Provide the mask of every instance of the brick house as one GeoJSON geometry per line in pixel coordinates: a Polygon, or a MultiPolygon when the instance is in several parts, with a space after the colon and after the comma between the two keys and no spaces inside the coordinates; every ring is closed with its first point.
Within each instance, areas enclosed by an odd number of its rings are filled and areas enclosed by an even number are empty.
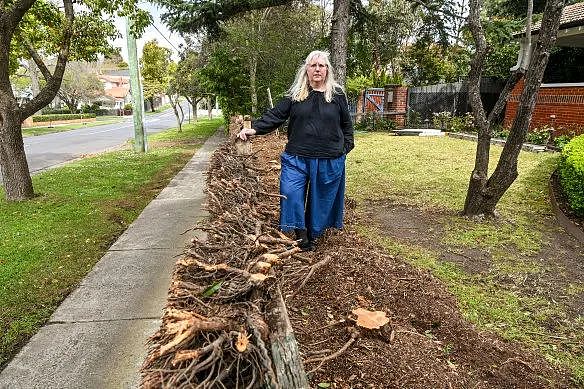
{"type": "MultiPolygon", "coordinates": [[[[548,125],[560,130],[557,136],[567,129],[576,130],[579,134],[584,128],[584,73],[581,78],[573,80],[575,82],[549,83],[543,83],[538,94],[529,129],[539,128],[548,125]]],[[[584,2],[565,7],[560,22],[556,46],[584,48],[584,2]]],[[[520,81],[513,90],[507,103],[504,121],[506,127],[511,127],[519,102],[519,98],[524,86],[524,81],[520,81]]],[[[532,29],[532,42],[536,41],[541,23],[536,23],[532,29]]],[[[526,38],[521,38],[521,50],[526,52],[526,38]]],[[[563,69],[550,69],[560,73],[563,69]]]]}

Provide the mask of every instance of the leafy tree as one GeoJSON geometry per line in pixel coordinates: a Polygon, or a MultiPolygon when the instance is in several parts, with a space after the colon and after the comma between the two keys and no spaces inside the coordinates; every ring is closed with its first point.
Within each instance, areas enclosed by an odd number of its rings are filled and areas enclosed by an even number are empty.
{"type": "Polygon", "coordinates": [[[538,39],[527,70],[520,68],[509,77],[506,85],[491,113],[487,117],[480,98],[480,80],[488,48],[481,16],[483,5],[482,0],[471,0],[469,25],[476,47],[469,75],[469,97],[478,130],[478,139],[474,170],[471,175],[463,212],[466,215],[494,215],[496,205],[518,175],[517,160],[526,135],[538,92],[548,60],[550,50],[554,45],[565,0],[547,0],[538,39]],[[489,178],[488,176],[490,141],[492,132],[491,125],[502,110],[513,87],[522,76],[525,71],[525,85],[519,101],[519,106],[507,140],[495,169],[489,178]]]}
{"type": "Polygon", "coordinates": [[[201,72],[205,64],[205,59],[203,55],[191,47],[188,47],[182,55],[183,58],[178,63],[176,71],[171,79],[171,86],[177,94],[184,96],[192,108],[194,120],[197,120],[197,109],[198,103],[206,96],[206,89],[205,80],[201,72]]]}
{"type": "Polygon", "coordinates": [[[33,197],[34,192],[25,154],[21,130],[22,122],[27,118],[51,102],[59,90],[68,60],[97,60],[97,54],[111,50],[107,39],[117,35],[113,22],[106,16],[116,13],[123,15],[131,15],[136,21],[136,34],[149,22],[148,14],[137,9],[135,0],[90,1],[86,0],[75,1],[80,5],[75,11],[72,0],[62,0],[62,7],[56,3],[43,0],[6,0],[0,3],[0,164],[6,199],[12,200],[23,200],[33,197]],[[13,93],[9,76],[16,71],[20,62],[27,59],[33,59],[46,81],[40,92],[29,101],[19,104],[13,93]],[[43,60],[43,56],[54,58],[54,66],[52,72],[43,60]]]}
{"type": "MultiPolygon", "coordinates": [[[[220,34],[221,24],[249,11],[260,10],[281,5],[288,5],[293,4],[295,0],[214,0],[191,2],[187,0],[155,0],[169,10],[161,17],[173,30],[185,33],[207,32],[211,37],[217,38],[220,34]]],[[[363,7],[360,0],[333,0],[333,13],[331,23],[330,50],[332,64],[336,70],[338,80],[344,84],[346,73],[347,44],[350,14],[359,15],[363,13],[363,7]]],[[[318,15],[315,20],[322,19],[318,15]]]]}
{"type": "Polygon", "coordinates": [[[244,91],[251,97],[251,112],[255,114],[258,110],[258,97],[260,93],[266,95],[266,88],[269,87],[274,95],[282,95],[288,88],[293,79],[297,68],[309,51],[313,49],[314,37],[318,32],[318,24],[313,22],[317,15],[315,7],[304,5],[267,8],[263,10],[251,11],[225,24],[223,28],[224,37],[221,41],[233,53],[240,59],[249,77],[250,90],[244,91]]]}
{"type": "Polygon", "coordinates": [[[384,73],[392,75],[401,74],[401,62],[403,46],[412,41],[419,27],[421,12],[413,9],[407,0],[376,0],[370,1],[367,10],[368,16],[362,24],[353,24],[350,35],[348,59],[348,76],[367,75],[373,70],[378,76],[384,73]]]}
{"type": "Polygon", "coordinates": [[[169,66],[171,62],[171,51],[165,47],[159,46],[157,40],[155,39],[146,43],[143,49],[142,58],[140,59],[141,73],[143,80],[144,98],[150,101],[152,113],[155,111],[154,102],[155,97],[166,94],[168,88],[169,78],[169,66]]]}
{"type": "Polygon", "coordinates": [[[102,83],[98,78],[96,74],[90,67],[88,63],[76,62],[69,62],[65,71],[60,89],[58,95],[68,107],[72,113],[76,113],[80,102],[92,103],[95,98],[104,95],[104,88],[102,83]]]}
{"type": "Polygon", "coordinates": [[[234,114],[244,112],[250,112],[251,108],[251,100],[249,96],[250,82],[243,61],[229,50],[226,46],[218,42],[208,42],[209,55],[205,67],[200,71],[201,78],[209,91],[213,91],[217,95],[218,101],[226,118],[234,114]]]}

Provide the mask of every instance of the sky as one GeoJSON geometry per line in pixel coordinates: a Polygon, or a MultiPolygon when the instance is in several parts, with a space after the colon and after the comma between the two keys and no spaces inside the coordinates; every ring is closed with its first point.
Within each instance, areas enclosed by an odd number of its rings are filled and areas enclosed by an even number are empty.
{"type": "MultiPolygon", "coordinates": [[[[157,40],[159,45],[169,48],[172,53],[172,57],[174,61],[178,61],[178,53],[179,45],[185,42],[178,33],[171,33],[166,26],[160,21],[160,14],[163,13],[159,8],[152,4],[148,3],[142,3],[139,7],[147,11],[151,14],[153,21],[153,27],[152,25],[147,28],[141,38],[137,39],[137,43],[138,59],[142,56],[142,50],[145,43],[153,39],[157,40]]],[[[126,37],[126,30],[125,19],[117,17],[115,23],[118,30],[122,35],[122,38],[116,39],[113,43],[113,47],[121,47],[121,55],[126,62],[128,61],[126,37]]]]}

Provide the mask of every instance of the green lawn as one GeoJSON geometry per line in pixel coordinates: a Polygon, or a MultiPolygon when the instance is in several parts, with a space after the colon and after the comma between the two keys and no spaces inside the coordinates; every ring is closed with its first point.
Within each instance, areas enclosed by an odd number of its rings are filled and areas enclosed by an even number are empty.
{"type": "Polygon", "coordinates": [[[0,190],[0,331],[2,335],[0,347],[0,366],[6,362],[28,338],[34,334],[59,304],[76,286],[116,239],[190,158],[203,141],[221,125],[221,120],[203,120],[195,124],[185,126],[179,135],[175,129],[148,137],[151,147],[147,154],[137,154],[127,150],[102,154],[33,176],[36,198],[25,202],[6,202],[0,190]]]}
{"type": "Polygon", "coordinates": [[[122,121],[128,117],[114,116],[101,116],[97,117],[95,121],[84,123],[60,124],[54,126],[36,127],[23,128],[22,131],[23,137],[37,136],[51,133],[62,132],[82,128],[99,126],[109,124],[117,123],[122,121]]]}
{"type": "MultiPolygon", "coordinates": [[[[469,274],[456,264],[440,260],[442,253],[435,248],[419,246],[401,239],[389,238],[370,224],[360,226],[360,231],[415,266],[428,269],[443,282],[458,299],[463,314],[482,329],[495,331],[508,339],[518,340],[542,353],[547,359],[571,369],[578,383],[584,384],[584,319],[569,317],[567,304],[559,304],[542,289],[535,292],[521,289],[521,280],[546,274],[564,274],[562,264],[543,263],[537,256],[546,246],[553,229],[543,221],[553,219],[548,197],[547,182],[558,161],[558,154],[521,152],[519,163],[519,177],[504,196],[497,208],[500,217],[496,220],[472,220],[456,215],[463,208],[469,177],[473,167],[476,143],[451,138],[401,137],[378,133],[357,135],[355,150],[349,155],[347,165],[347,193],[362,205],[368,200],[384,200],[418,207],[427,210],[440,210],[443,215],[441,245],[456,252],[480,250],[491,257],[491,265],[487,272],[469,274]],[[503,284],[500,280],[512,280],[511,285],[503,284]],[[549,327],[552,321],[561,325],[549,327]]],[[[565,287],[563,293],[574,301],[583,296],[584,280],[576,280],[565,287]]],[[[491,168],[493,170],[503,148],[492,145],[491,168]]]]}

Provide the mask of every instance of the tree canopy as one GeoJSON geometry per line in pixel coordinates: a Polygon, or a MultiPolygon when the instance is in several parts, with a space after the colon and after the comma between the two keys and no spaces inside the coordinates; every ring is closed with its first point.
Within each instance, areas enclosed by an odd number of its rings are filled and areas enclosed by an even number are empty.
{"type": "Polygon", "coordinates": [[[143,80],[144,98],[150,101],[152,111],[154,111],[154,98],[158,96],[165,95],[168,89],[170,70],[169,66],[171,62],[171,52],[168,48],[160,46],[156,39],[146,42],[143,48],[143,52],[140,61],[141,73],[143,80]]]}

